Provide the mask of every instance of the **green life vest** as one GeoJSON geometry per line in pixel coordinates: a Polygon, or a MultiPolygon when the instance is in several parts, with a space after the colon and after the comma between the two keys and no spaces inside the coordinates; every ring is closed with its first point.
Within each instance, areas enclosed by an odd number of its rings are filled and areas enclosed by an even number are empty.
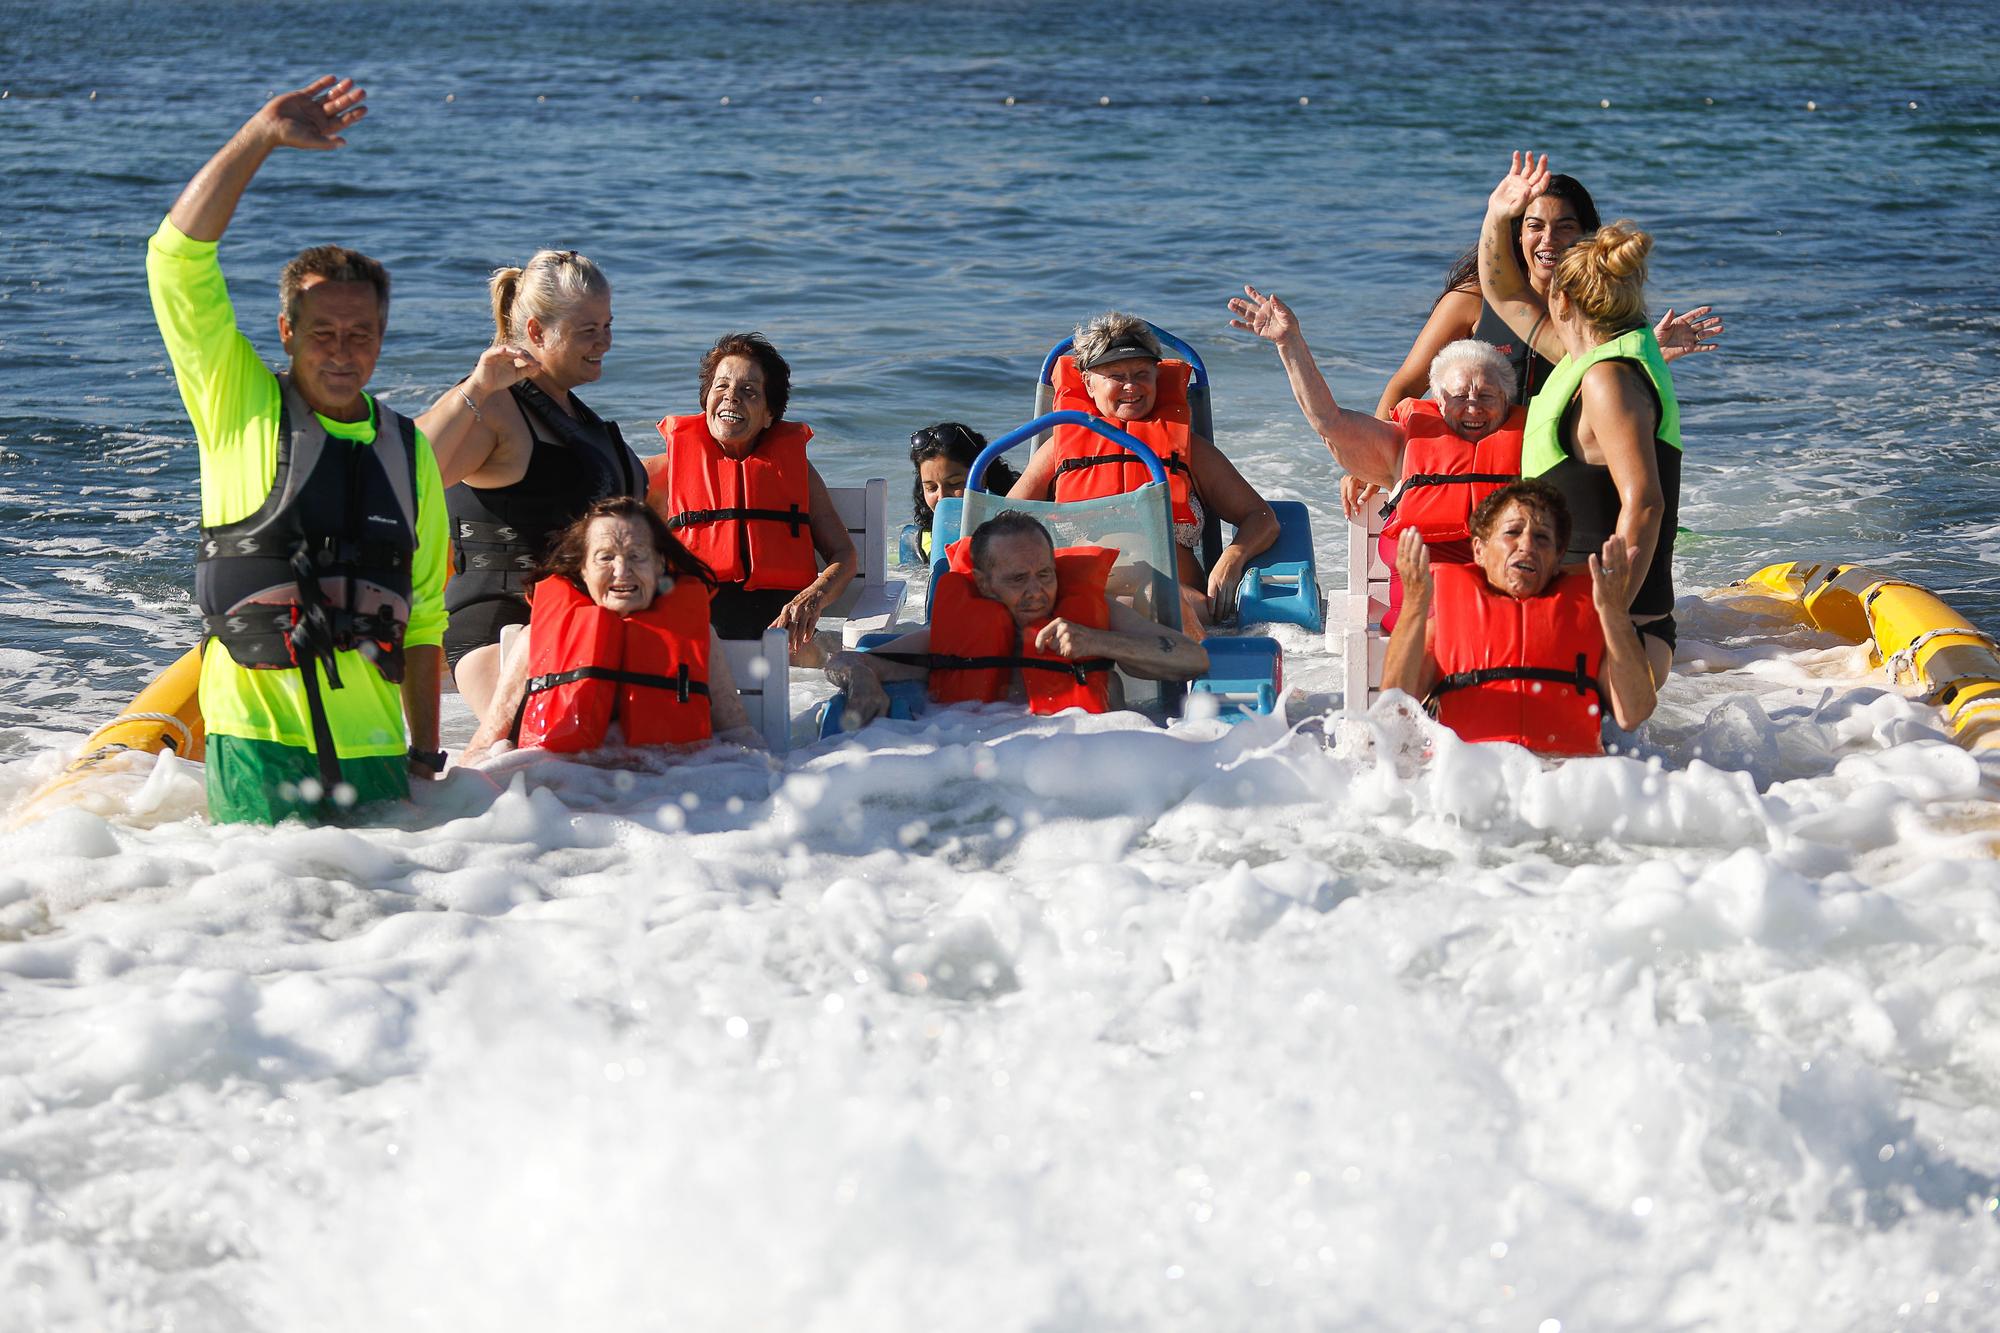
{"type": "Polygon", "coordinates": [[[1540,477],[1570,457],[1561,440],[1562,420],[1579,392],[1586,372],[1596,363],[1612,360],[1634,361],[1647,375],[1659,404],[1660,418],[1655,435],[1660,442],[1681,449],[1680,419],[1672,378],[1652,330],[1642,326],[1598,346],[1581,359],[1567,355],[1558,363],[1529,405],[1523,437],[1521,476],[1540,477]]]}

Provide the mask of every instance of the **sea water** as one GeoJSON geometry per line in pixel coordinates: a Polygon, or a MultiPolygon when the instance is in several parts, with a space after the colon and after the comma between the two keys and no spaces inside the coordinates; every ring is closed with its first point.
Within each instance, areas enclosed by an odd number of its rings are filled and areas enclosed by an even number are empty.
{"type": "Polygon", "coordinates": [[[1926,583],[1989,628],[2000,621],[2000,471],[1993,463],[2000,25],[1976,7],[1481,5],[50,5],[3,4],[0,37],[0,817],[192,637],[196,456],[144,296],[144,242],[187,177],[267,95],[331,70],[366,84],[371,112],[339,155],[275,155],[221,247],[244,329],[275,359],[276,268],[305,243],[352,243],[392,268],[395,311],[373,388],[413,411],[465,373],[488,338],[482,275],[548,244],[590,253],[614,280],[617,342],[588,400],[642,445],[659,416],[695,410],[695,361],[721,331],[763,329],[795,366],[793,405],[829,482],[906,481],[907,434],[946,417],[995,435],[1028,416],[1038,358],[1082,316],[1127,307],[1189,338],[1214,373],[1219,442],[1267,496],[1307,501],[1328,586],[1345,578],[1334,478],[1266,345],[1227,329],[1222,302],[1247,280],[1292,303],[1341,401],[1371,410],[1514,148],[1538,148],[1656,236],[1652,304],[1721,308],[1726,350],[1676,366],[1687,439],[1679,666],[1652,724],[1619,755],[1549,767],[1510,749],[1467,747],[1399,709],[1329,714],[1341,663],[1315,636],[1280,626],[1300,724],[1024,719],[991,709],[891,724],[778,760],[729,749],[623,771],[552,762],[455,776],[376,829],[210,827],[193,765],[138,765],[97,803],[0,837],[0,1329],[1980,1329],[2000,1273],[2000,891],[1993,779],[1857,649],[1707,592],[1775,559],[1858,559],[1926,583]]]}

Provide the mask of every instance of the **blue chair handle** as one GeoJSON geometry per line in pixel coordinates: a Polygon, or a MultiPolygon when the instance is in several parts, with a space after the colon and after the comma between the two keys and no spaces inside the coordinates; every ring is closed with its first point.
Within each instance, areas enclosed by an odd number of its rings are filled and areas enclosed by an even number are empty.
{"type": "Polygon", "coordinates": [[[1076,410],[1064,410],[1045,414],[1001,436],[986,447],[976,458],[968,474],[966,486],[969,491],[982,491],[985,474],[991,462],[1008,450],[1058,425],[1071,425],[1087,428],[1132,452],[1148,468],[1152,484],[1164,485],[1168,481],[1164,468],[1156,454],[1143,442],[1096,416],[1076,410]]]}
{"type": "MultiPolygon", "coordinates": [[[[1178,353],[1192,367],[1191,386],[1206,386],[1209,382],[1204,363],[1199,355],[1188,343],[1166,330],[1149,322],[1148,326],[1164,345],[1178,353]]],[[[1055,345],[1046,356],[1040,374],[1040,382],[1045,385],[1053,384],[1054,366],[1060,358],[1072,350],[1075,338],[1071,335],[1055,345]]]]}

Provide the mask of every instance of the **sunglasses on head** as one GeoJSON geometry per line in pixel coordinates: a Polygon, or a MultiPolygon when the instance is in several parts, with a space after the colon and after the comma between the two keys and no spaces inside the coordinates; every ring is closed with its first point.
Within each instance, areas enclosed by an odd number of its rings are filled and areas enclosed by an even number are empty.
{"type": "Polygon", "coordinates": [[[967,428],[956,424],[925,428],[910,435],[911,448],[918,450],[934,447],[947,448],[956,441],[968,447],[977,448],[977,442],[973,440],[967,428]]]}

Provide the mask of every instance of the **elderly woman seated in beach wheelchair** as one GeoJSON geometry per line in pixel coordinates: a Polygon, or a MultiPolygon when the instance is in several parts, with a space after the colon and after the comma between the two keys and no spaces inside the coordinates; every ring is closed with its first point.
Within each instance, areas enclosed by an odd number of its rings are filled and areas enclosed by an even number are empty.
{"type": "Polygon", "coordinates": [[[1572,526],[1562,494],[1544,481],[1513,482],[1483,499],[1471,515],[1471,564],[1434,563],[1420,531],[1404,530],[1397,556],[1405,589],[1404,615],[1389,640],[1382,684],[1422,700],[1438,719],[1467,741],[1509,741],[1550,756],[1600,754],[1606,708],[1621,729],[1632,730],[1652,714],[1657,699],[1653,676],[1626,607],[1624,591],[1633,553],[1615,533],[1589,561],[1588,571],[1561,568],[1572,526]]]}
{"type": "MultiPolygon", "coordinates": [[[[1109,422],[1148,445],[1167,470],[1172,496],[1176,573],[1195,627],[1217,622],[1234,603],[1237,587],[1254,560],[1280,539],[1279,517],[1208,437],[1206,421],[1196,422],[1190,406],[1191,361],[1164,358],[1160,338],[1151,324],[1128,314],[1108,312],[1077,327],[1066,355],[1059,346],[1045,367],[1051,407],[1085,412],[1109,422]],[[1235,525],[1234,537],[1225,545],[1219,545],[1217,518],[1235,525]]],[[[1046,446],[1038,450],[1009,494],[1013,498],[1066,502],[1110,496],[1135,489],[1146,481],[1147,470],[1128,450],[1104,435],[1072,425],[1056,426],[1046,446]]]]}
{"type": "Polygon", "coordinates": [[[650,746],[700,743],[719,733],[739,733],[747,742],[754,737],[710,615],[714,575],[669,532],[657,514],[638,498],[616,497],[597,502],[559,535],[533,586],[530,627],[505,653],[491,711],[464,756],[469,763],[487,757],[501,740],[561,753],[588,752],[607,745],[650,746]]]}

